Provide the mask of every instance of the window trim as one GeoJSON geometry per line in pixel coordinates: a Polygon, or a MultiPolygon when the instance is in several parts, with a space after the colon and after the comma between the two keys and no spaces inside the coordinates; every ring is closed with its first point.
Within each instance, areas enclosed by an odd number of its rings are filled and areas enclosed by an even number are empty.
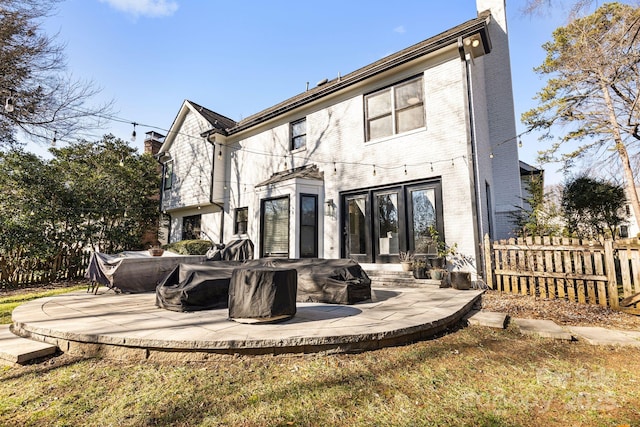
{"type": "Polygon", "coordinates": [[[241,208],[236,208],[234,211],[234,234],[238,235],[239,234],[247,234],[248,232],[248,207],[239,207],[241,208]],[[238,214],[241,212],[245,212],[246,218],[244,221],[238,221],[238,214]],[[245,230],[242,232],[239,231],[239,224],[242,222],[246,223],[245,224],[245,230]]]}
{"type": "Polygon", "coordinates": [[[425,88],[424,87],[424,74],[418,74],[368,93],[364,94],[363,99],[363,104],[365,132],[365,142],[374,141],[427,128],[426,127],[425,88]],[[400,108],[396,106],[396,89],[415,80],[420,82],[420,87],[422,91],[422,100],[413,105],[400,108]],[[424,121],[424,125],[419,127],[400,132],[398,132],[398,113],[417,107],[418,105],[422,105],[422,112],[424,121]],[[369,117],[368,106],[368,99],[385,91],[389,91],[390,103],[390,111],[384,114],[380,114],[374,117],[369,117]],[[370,124],[372,120],[379,119],[390,116],[392,128],[390,134],[374,138],[371,138],[370,124]]]}
{"type": "Polygon", "coordinates": [[[306,116],[297,120],[290,122],[290,138],[289,145],[290,151],[302,150],[306,148],[307,124],[306,116]],[[294,136],[294,126],[300,123],[304,123],[305,128],[303,133],[294,136]],[[294,141],[298,138],[304,138],[304,142],[301,146],[295,147],[294,141]]]}

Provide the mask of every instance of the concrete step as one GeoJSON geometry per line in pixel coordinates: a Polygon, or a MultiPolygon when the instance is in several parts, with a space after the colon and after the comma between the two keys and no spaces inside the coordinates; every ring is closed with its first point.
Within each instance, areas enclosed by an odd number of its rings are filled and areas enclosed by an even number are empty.
{"type": "Polygon", "coordinates": [[[393,270],[365,270],[372,282],[372,285],[381,286],[398,286],[411,287],[434,286],[439,286],[440,281],[428,279],[414,279],[412,272],[393,270]]]}
{"type": "Polygon", "coordinates": [[[17,364],[23,364],[31,360],[53,354],[57,351],[57,346],[20,337],[12,333],[9,325],[0,325],[0,361],[10,365],[17,364]]]}
{"type": "Polygon", "coordinates": [[[464,318],[468,323],[469,325],[473,325],[482,326],[500,329],[505,329],[507,321],[507,315],[503,313],[480,310],[471,310],[464,318]]]}

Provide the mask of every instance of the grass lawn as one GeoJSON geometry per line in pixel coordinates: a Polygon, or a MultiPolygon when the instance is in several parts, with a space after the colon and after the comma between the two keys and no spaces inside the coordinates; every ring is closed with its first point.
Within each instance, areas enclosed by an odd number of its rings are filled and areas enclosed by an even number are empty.
{"type": "Polygon", "coordinates": [[[0,296],[0,324],[11,324],[11,314],[14,308],[21,304],[34,299],[39,298],[56,295],[82,289],[86,289],[87,285],[77,285],[68,287],[38,291],[34,291],[21,293],[16,293],[9,296],[0,296]]]}
{"type": "Polygon", "coordinates": [[[438,338],[405,346],[355,354],[290,356],[215,356],[208,362],[135,363],[102,359],[80,359],[62,355],[36,364],[15,368],[0,368],[0,426],[75,426],[84,425],[151,426],[155,425],[200,426],[535,426],[602,426],[637,425],[640,421],[640,349],[592,346],[578,342],[569,343],[523,336],[513,329],[501,330],[470,326],[438,338]]]}

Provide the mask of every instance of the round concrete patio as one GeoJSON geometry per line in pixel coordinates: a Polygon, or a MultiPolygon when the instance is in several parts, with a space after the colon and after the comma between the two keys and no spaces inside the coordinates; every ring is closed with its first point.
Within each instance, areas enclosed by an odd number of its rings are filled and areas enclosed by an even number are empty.
{"type": "Polygon", "coordinates": [[[371,300],[353,305],[343,305],[316,303],[298,303],[295,317],[281,323],[265,324],[241,324],[228,319],[228,309],[187,312],[175,312],[155,307],[155,293],[131,294],[116,294],[102,287],[97,295],[78,292],[35,300],[17,307],[12,314],[12,329],[15,334],[56,345],[64,352],[88,356],[101,356],[141,360],[156,359],[204,360],[216,353],[237,354],[264,354],[362,351],[403,344],[430,337],[459,322],[480,296],[483,291],[469,290],[442,289],[437,286],[426,286],[418,288],[390,287],[373,287],[371,300]]]}

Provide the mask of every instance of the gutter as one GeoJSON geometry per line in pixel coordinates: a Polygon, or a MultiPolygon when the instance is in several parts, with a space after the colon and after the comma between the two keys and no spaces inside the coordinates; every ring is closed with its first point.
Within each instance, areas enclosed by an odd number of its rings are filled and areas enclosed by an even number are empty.
{"type": "Polygon", "coordinates": [[[206,140],[212,147],[212,163],[211,170],[210,189],[210,193],[209,202],[220,209],[220,216],[219,237],[220,243],[224,244],[224,206],[214,200],[213,192],[214,190],[214,175],[216,158],[215,147],[215,142],[209,138],[210,134],[207,133],[206,140]]]}
{"type": "Polygon", "coordinates": [[[484,232],[481,213],[480,193],[480,179],[477,158],[477,144],[475,132],[475,126],[473,100],[473,92],[470,74],[470,64],[465,51],[462,37],[458,37],[458,49],[461,60],[464,64],[463,73],[463,80],[466,87],[468,123],[469,123],[468,136],[471,153],[471,165],[472,171],[471,178],[472,194],[474,199],[471,204],[473,215],[475,219],[474,224],[474,235],[479,237],[478,243],[475,247],[475,256],[477,261],[476,274],[484,279],[484,251],[481,250],[481,243],[483,240],[484,232]]]}

